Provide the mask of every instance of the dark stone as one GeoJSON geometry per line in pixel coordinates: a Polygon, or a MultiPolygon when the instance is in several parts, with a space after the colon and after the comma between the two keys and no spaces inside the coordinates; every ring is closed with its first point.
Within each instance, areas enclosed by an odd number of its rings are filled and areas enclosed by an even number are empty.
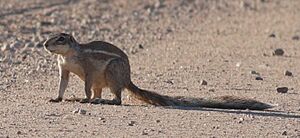
{"type": "Polygon", "coordinates": [[[130,121],[128,124],[128,126],[133,126],[137,123],[134,121],[130,121]]]}
{"type": "Polygon", "coordinates": [[[143,49],[145,48],[141,45],[143,44],[139,44],[139,48],[142,49],[143,49]]]}
{"type": "Polygon", "coordinates": [[[285,131],[281,134],[285,136],[287,135],[287,131],[285,131]]]}
{"type": "Polygon", "coordinates": [[[285,70],[285,76],[293,76],[292,72],[291,72],[287,70],[286,72],[285,70]]]}
{"type": "Polygon", "coordinates": [[[284,50],[280,48],[276,49],[275,49],[273,53],[273,55],[280,56],[282,56],[284,54],[284,50]]]}
{"type": "Polygon", "coordinates": [[[201,80],[200,83],[202,85],[207,85],[208,84],[207,81],[203,80],[201,80]]]}
{"type": "Polygon", "coordinates": [[[273,33],[268,36],[274,38],[277,36],[273,33]]]}
{"type": "Polygon", "coordinates": [[[255,80],[263,80],[263,78],[259,76],[255,77],[255,80]]]}
{"type": "Polygon", "coordinates": [[[287,93],[288,92],[288,88],[286,87],[278,87],[277,90],[278,93],[287,93]]]}

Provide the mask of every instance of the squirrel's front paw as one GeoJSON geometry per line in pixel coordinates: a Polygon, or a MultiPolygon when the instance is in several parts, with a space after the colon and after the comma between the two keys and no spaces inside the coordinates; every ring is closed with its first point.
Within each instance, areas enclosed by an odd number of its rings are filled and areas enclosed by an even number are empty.
{"type": "Polygon", "coordinates": [[[49,102],[58,103],[56,102],[61,102],[62,100],[62,98],[58,98],[54,99],[50,99],[49,102]]]}

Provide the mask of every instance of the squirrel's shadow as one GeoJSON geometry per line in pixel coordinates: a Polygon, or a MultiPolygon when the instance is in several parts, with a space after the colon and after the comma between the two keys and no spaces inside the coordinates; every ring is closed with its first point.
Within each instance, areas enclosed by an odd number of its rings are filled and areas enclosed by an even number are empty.
{"type": "MultiPolygon", "coordinates": [[[[156,106],[158,107],[167,109],[182,110],[191,110],[204,111],[219,112],[226,113],[241,114],[257,116],[275,117],[288,118],[300,119],[300,115],[293,113],[289,113],[284,111],[268,110],[247,110],[229,109],[222,109],[212,108],[194,107],[189,107],[171,106],[156,106]]],[[[132,105],[126,104],[121,106],[143,106],[145,107],[147,105],[132,105]]]]}
{"type": "Polygon", "coordinates": [[[227,113],[242,114],[258,116],[278,117],[285,118],[289,118],[300,119],[300,115],[298,115],[294,113],[289,113],[284,111],[268,110],[244,110],[226,109],[209,108],[195,107],[175,107],[167,106],[169,107],[164,107],[170,109],[186,110],[190,110],[207,111],[218,112],[227,113]]]}
{"type": "MultiPolygon", "coordinates": [[[[159,107],[168,109],[185,110],[190,110],[205,111],[220,112],[225,113],[242,114],[258,116],[278,117],[285,118],[289,118],[300,119],[300,115],[290,113],[282,111],[270,110],[244,110],[226,109],[209,108],[197,107],[190,107],[172,106],[157,106],[159,107]]],[[[81,99],[79,98],[70,98],[72,99],[67,99],[64,101],[69,102],[77,102],[81,99]]],[[[145,107],[147,105],[136,105],[124,104],[121,106],[143,106],[145,107]]]]}

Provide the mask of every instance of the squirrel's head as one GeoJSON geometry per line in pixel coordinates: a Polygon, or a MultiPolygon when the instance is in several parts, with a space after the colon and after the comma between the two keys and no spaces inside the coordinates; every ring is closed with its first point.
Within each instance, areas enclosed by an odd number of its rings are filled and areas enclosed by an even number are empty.
{"type": "Polygon", "coordinates": [[[74,50],[74,49],[78,44],[77,42],[72,35],[64,33],[57,33],[59,34],[50,35],[50,37],[44,42],[44,46],[46,50],[52,53],[54,53],[64,55],[70,51],[70,50],[74,50]]]}

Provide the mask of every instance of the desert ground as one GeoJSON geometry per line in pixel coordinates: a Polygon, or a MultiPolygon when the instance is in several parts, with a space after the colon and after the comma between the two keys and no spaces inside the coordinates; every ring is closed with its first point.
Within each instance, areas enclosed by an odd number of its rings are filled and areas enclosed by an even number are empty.
{"type": "MultiPolygon", "coordinates": [[[[300,137],[300,4],[300,0],[54,0],[50,1],[40,0],[0,0],[0,7],[0,112],[0,137],[132,137],[300,137]],[[155,91],[161,94],[172,96],[203,97],[214,97],[228,95],[249,98],[276,105],[275,107],[265,111],[212,109],[208,108],[178,108],[154,106],[145,104],[131,97],[128,91],[123,91],[123,105],[97,105],[63,101],[59,103],[49,103],[49,99],[57,97],[59,76],[58,78],[57,56],[49,53],[44,49],[42,44],[50,34],[59,32],[71,33],[81,43],[99,40],[105,41],[116,45],[128,54],[132,71],[132,79],[135,84],[144,89],[155,91]],[[288,91],[280,92],[276,90],[281,87],[286,87],[288,91]],[[207,85],[203,85],[203,81],[207,81],[207,85]]],[[[78,97],[84,97],[84,83],[73,74],[65,94],[65,98],[78,97]]],[[[107,88],[103,93],[104,98],[110,99],[112,95],[107,88]]]]}

